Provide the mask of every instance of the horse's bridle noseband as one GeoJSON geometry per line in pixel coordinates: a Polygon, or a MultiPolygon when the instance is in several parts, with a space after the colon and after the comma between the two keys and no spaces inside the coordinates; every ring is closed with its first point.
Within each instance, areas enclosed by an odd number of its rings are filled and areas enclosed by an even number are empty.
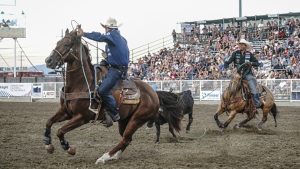
{"type": "Polygon", "coordinates": [[[62,66],[66,57],[64,56],[67,56],[71,54],[75,59],[79,61],[79,60],[73,52],[74,52],[73,47],[72,47],[63,54],[58,51],[59,50],[53,49],[53,52],[56,52],[60,57],[60,58],[59,62],[58,67],[61,67],[61,64],[62,66]]]}

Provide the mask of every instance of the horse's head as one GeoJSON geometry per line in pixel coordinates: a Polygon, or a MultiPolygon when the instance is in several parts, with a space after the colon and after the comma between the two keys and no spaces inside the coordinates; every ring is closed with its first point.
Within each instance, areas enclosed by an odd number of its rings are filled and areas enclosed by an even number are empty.
{"type": "Polygon", "coordinates": [[[237,91],[241,88],[241,75],[238,73],[237,73],[233,74],[233,75],[229,85],[229,93],[232,95],[236,95],[237,91]]]}
{"type": "Polygon", "coordinates": [[[74,50],[75,52],[75,46],[81,42],[81,37],[79,36],[77,36],[77,34],[76,30],[71,31],[70,33],[68,29],[67,29],[65,33],[65,35],[62,39],[58,41],[56,46],[51,53],[45,60],[46,64],[47,67],[53,69],[61,67],[63,64],[67,62],[68,63],[72,62],[76,59],[78,59],[73,53],[74,50]]]}

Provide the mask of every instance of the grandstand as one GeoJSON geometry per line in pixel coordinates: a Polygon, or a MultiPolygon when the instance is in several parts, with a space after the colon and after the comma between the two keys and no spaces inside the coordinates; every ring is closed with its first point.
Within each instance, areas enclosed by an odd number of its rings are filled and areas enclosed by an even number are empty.
{"type": "MultiPolygon", "coordinates": [[[[181,22],[181,32],[176,33],[170,31],[170,35],[164,37],[131,50],[131,61],[128,72],[129,76],[135,77],[147,81],[154,87],[161,90],[175,89],[175,91],[180,91],[188,89],[192,89],[194,98],[201,100],[202,95],[212,95],[219,96],[227,84],[232,72],[224,69],[224,59],[230,56],[232,52],[236,50],[236,42],[241,38],[245,38],[252,43],[252,51],[261,63],[261,65],[255,73],[260,82],[269,86],[275,94],[276,99],[283,100],[299,99],[299,90],[298,86],[300,77],[300,23],[299,21],[300,13],[289,13],[285,14],[248,16],[237,18],[230,18],[189,22],[181,22]],[[280,88],[275,87],[287,80],[288,78],[288,84],[280,88]]],[[[58,98],[59,89],[62,87],[63,77],[56,75],[50,76],[44,76],[38,73],[32,77],[24,77],[34,75],[31,73],[21,73],[23,77],[8,77],[12,73],[4,72],[0,78],[0,83],[30,83],[49,86],[49,82],[57,82],[52,85],[51,89],[43,88],[56,93],[58,98]]],[[[213,100],[219,98],[214,96],[213,100]]]]}
{"type": "Polygon", "coordinates": [[[223,62],[224,58],[229,57],[236,48],[236,42],[241,38],[245,38],[252,43],[252,51],[262,64],[257,73],[257,77],[263,79],[269,78],[294,79],[300,78],[299,56],[299,52],[300,43],[299,39],[300,35],[300,23],[299,21],[300,13],[288,13],[284,14],[248,16],[237,18],[228,18],[222,19],[187,22],[181,22],[182,31],[176,35],[176,42],[172,48],[162,48],[159,52],[153,53],[149,53],[138,59],[137,62],[130,65],[130,74],[135,77],[139,77],[148,80],[180,80],[205,79],[207,80],[228,79],[230,75],[230,72],[225,71],[223,67],[223,62]]]}

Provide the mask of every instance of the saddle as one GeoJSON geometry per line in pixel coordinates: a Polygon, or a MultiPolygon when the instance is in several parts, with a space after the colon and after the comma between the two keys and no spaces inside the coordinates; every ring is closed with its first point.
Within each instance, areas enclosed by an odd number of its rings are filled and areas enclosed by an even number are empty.
{"type": "MultiPolygon", "coordinates": [[[[248,82],[246,80],[242,80],[242,96],[244,100],[248,100],[250,104],[255,104],[250,102],[252,102],[252,99],[249,99],[253,97],[251,93],[250,89],[248,85],[248,82]]],[[[266,91],[265,86],[261,85],[262,84],[257,84],[256,88],[258,93],[260,94],[260,100],[261,104],[265,105],[265,101],[266,91]]]]}
{"type": "MultiPolygon", "coordinates": [[[[134,82],[134,79],[126,77],[125,78],[121,80],[113,87],[112,91],[116,91],[116,90],[120,91],[119,104],[120,104],[118,107],[122,104],[138,104],[140,101],[140,90],[139,90],[134,82]]],[[[100,69],[100,65],[99,64],[95,64],[97,65],[94,65],[94,79],[95,86],[97,86],[99,78],[98,75],[100,69]]],[[[95,89],[93,99],[94,100],[99,103],[101,99],[97,95],[96,87],[95,89]]],[[[97,107],[97,104],[96,104],[92,107],[97,107]]]]}
{"type": "Polygon", "coordinates": [[[131,79],[126,78],[128,79],[120,80],[119,83],[112,89],[120,91],[120,104],[138,104],[140,101],[140,91],[137,87],[133,79],[129,78],[131,79]]]}
{"type": "MultiPolygon", "coordinates": [[[[256,88],[258,93],[262,94],[261,95],[261,97],[265,97],[266,93],[266,90],[264,86],[260,84],[257,84],[256,88]]],[[[246,94],[247,92],[251,93],[250,88],[249,88],[247,80],[242,80],[242,90],[246,91],[244,93],[246,94]]]]}

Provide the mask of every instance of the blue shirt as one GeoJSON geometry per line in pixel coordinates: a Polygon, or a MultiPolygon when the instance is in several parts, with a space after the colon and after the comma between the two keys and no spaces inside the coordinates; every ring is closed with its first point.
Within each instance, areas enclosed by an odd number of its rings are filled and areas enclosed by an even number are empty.
{"type": "Polygon", "coordinates": [[[123,37],[121,35],[119,31],[120,30],[114,29],[112,31],[105,33],[107,34],[102,34],[99,32],[84,33],[84,37],[99,42],[106,42],[107,44],[105,48],[105,49],[107,56],[107,61],[110,65],[123,66],[128,66],[129,62],[129,50],[126,39],[123,37]]]}

